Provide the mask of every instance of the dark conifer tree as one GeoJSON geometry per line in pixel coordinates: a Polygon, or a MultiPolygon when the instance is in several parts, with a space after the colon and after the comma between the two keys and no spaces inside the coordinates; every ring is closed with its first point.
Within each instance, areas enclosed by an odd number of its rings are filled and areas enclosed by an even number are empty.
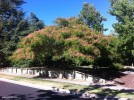
{"type": "MultiPolygon", "coordinates": [[[[0,45],[1,49],[0,47],[0,53],[3,55],[4,53],[4,56],[1,56],[0,55],[1,59],[6,59],[7,56],[12,54],[12,53],[16,48],[16,43],[17,43],[19,39],[18,38],[18,26],[20,26],[20,24],[21,24],[24,17],[24,13],[21,7],[22,4],[25,3],[23,0],[0,0],[0,45]]],[[[0,65],[4,65],[3,64],[0,60],[1,64],[0,65]]]]}

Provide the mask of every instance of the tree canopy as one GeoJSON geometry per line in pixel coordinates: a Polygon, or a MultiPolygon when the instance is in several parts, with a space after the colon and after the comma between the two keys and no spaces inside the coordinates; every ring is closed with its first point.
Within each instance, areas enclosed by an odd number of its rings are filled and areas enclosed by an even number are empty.
{"type": "Polygon", "coordinates": [[[110,0],[111,4],[110,14],[116,17],[116,18],[118,22],[113,25],[113,26],[115,30],[119,35],[119,36],[123,36],[125,34],[129,34],[127,35],[132,34],[134,34],[134,0],[110,0]]]}
{"type": "MultiPolygon", "coordinates": [[[[16,48],[16,44],[18,41],[18,33],[17,28],[19,27],[23,20],[24,14],[24,13],[21,8],[21,5],[25,2],[22,0],[0,0],[0,53],[4,55],[0,57],[2,58],[0,59],[6,60],[7,56],[12,54],[12,53],[16,48]]],[[[5,63],[1,62],[0,66],[4,66],[4,64],[5,63]]]]}
{"type": "Polygon", "coordinates": [[[36,17],[36,15],[32,13],[31,15],[30,22],[29,20],[24,18],[25,16],[25,12],[24,14],[22,7],[21,9],[21,5],[25,3],[24,0],[0,0],[0,63],[1,61],[0,66],[4,66],[8,65],[9,66],[10,64],[8,60],[8,56],[9,56],[16,50],[18,42],[20,41],[20,39],[26,36],[30,33],[36,30],[38,30],[44,28],[44,23],[36,17]]]}
{"type": "Polygon", "coordinates": [[[94,63],[95,59],[100,58],[102,54],[102,51],[99,49],[102,47],[106,49],[107,45],[111,40],[110,37],[103,36],[103,35],[96,32],[92,30],[88,27],[83,24],[78,24],[79,20],[78,18],[69,18],[69,27],[52,26],[48,26],[44,29],[40,30],[30,34],[22,40],[19,44],[19,48],[13,54],[10,58],[13,62],[13,63],[17,65],[22,64],[21,61],[24,64],[25,61],[28,61],[29,66],[33,64],[35,65],[33,66],[44,66],[48,64],[50,65],[48,66],[56,66],[56,67],[60,66],[64,67],[75,66],[85,65],[89,65],[94,63]],[[58,66],[57,66],[56,65],[59,61],[58,66]]]}
{"type": "Polygon", "coordinates": [[[19,32],[19,37],[20,39],[35,31],[39,30],[45,27],[44,22],[37,17],[34,13],[30,13],[30,17],[22,21],[19,25],[18,32],[19,30],[18,34],[19,32]]]}
{"type": "Polygon", "coordinates": [[[134,0],[110,0],[111,4],[110,14],[116,17],[116,18],[118,22],[114,24],[113,25],[114,28],[119,37],[118,36],[118,41],[120,41],[120,45],[119,43],[118,46],[117,52],[120,52],[122,61],[121,63],[123,64],[132,65],[130,64],[134,63],[134,53],[133,55],[134,51],[134,0]]]}
{"type": "Polygon", "coordinates": [[[84,3],[84,4],[79,16],[80,16],[80,17],[85,24],[86,25],[90,26],[88,27],[95,30],[99,32],[103,32],[105,30],[103,26],[103,23],[101,22],[106,21],[106,19],[103,15],[102,17],[101,15],[96,9],[94,6],[88,3],[84,3]]]}
{"type": "Polygon", "coordinates": [[[107,36],[103,35],[103,31],[107,30],[103,26],[103,21],[106,21],[106,18],[99,13],[94,6],[88,3],[84,3],[79,15],[78,18],[73,17],[67,18],[58,17],[58,18],[54,20],[54,25],[50,26],[45,26],[43,21],[38,18],[36,14],[31,13],[29,18],[25,18],[25,14],[20,6],[25,3],[23,0],[0,0],[0,66],[8,66],[10,65],[27,67],[32,66],[51,66],[63,68],[78,66],[87,65],[92,65],[102,67],[110,67],[115,65],[118,66],[118,63],[130,65],[130,63],[134,63],[134,22],[134,0],[110,0],[111,6],[109,13],[114,16],[115,16],[118,22],[113,25],[114,28],[117,35],[109,35],[107,36]],[[8,61],[11,60],[12,64],[8,61]]]}

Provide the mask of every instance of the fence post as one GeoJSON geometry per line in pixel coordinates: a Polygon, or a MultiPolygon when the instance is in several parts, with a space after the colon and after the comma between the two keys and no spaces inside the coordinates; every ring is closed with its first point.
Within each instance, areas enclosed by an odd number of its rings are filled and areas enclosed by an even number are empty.
{"type": "Polygon", "coordinates": [[[41,69],[39,69],[39,76],[41,76],[41,69]]]}
{"type": "Polygon", "coordinates": [[[35,69],[33,69],[33,75],[35,75],[35,69]]]}
{"type": "Polygon", "coordinates": [[[28,74],[28,67],[26,70],[26,74],[28,74]]]}
{"type": "Polygon", "coordinates": [[[21,67],[21,74],[23,74],[23,69],[21,67]]]}
{"type": "Polygon", "coordinates": [[[85,75],[85,82],[86,80],[86,73],[85,75]]]}
{"type": "Polygon", "coordinates": [[[75,79],[76,75],[75,70],[73,72],[73,79],[75,79]]]}
{"type": "Polygon", "coordinates": [[[11,72],[12,74],[13,72],[13,66],[11,72]]]}
{"type": "Polygon", "coordinates": [[[7,72],[9,72],[9,68],[7,68],[7,72]]]}
{"type": "Polygon", "coordinates": [[[16,74],[17,72],[17,67],[16,69],[16,74]]]}

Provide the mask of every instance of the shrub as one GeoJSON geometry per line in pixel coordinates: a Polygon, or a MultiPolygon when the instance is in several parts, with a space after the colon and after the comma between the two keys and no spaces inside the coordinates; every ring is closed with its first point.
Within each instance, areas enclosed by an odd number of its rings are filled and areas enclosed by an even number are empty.
{"type": "Polygon", "coordinates": [[[122,64],[118,63],[114,63],[113,66],[113,68],[120,71],[120,70],[124,70],[124,68],[122,64]]]}

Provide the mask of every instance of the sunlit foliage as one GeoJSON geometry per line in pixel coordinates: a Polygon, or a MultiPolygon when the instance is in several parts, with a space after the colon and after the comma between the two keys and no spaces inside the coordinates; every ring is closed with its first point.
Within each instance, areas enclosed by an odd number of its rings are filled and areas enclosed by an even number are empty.
{"type": "Polygon", "coordinates": [[[100,49],[101,47],[106,48],[106,47],[111,40],[111,38],[95,32],[88,27],[84,25],[85,24],[79,22],[79,19],[75,18],[69,18],[68,21],[69,22],[68,27],[64,26],[63,27],[59,26],[47,26],[47,27],[43,29],[30,34],[26,37],[22,39],[18,46],[20,46],[19,47],[10,58],[14,64],[17,64],[25,60],[30,61],[32,62],[29,64],[33,64],[36,66],[38,65],[43,66],[48,64],[51,65],[56,64],[58,61],[58,65],[65,65],[64,67],[72,66],[89,65],[94,63],[95,59],[96,59],[102,56],[102,52],[100,49]]]}

